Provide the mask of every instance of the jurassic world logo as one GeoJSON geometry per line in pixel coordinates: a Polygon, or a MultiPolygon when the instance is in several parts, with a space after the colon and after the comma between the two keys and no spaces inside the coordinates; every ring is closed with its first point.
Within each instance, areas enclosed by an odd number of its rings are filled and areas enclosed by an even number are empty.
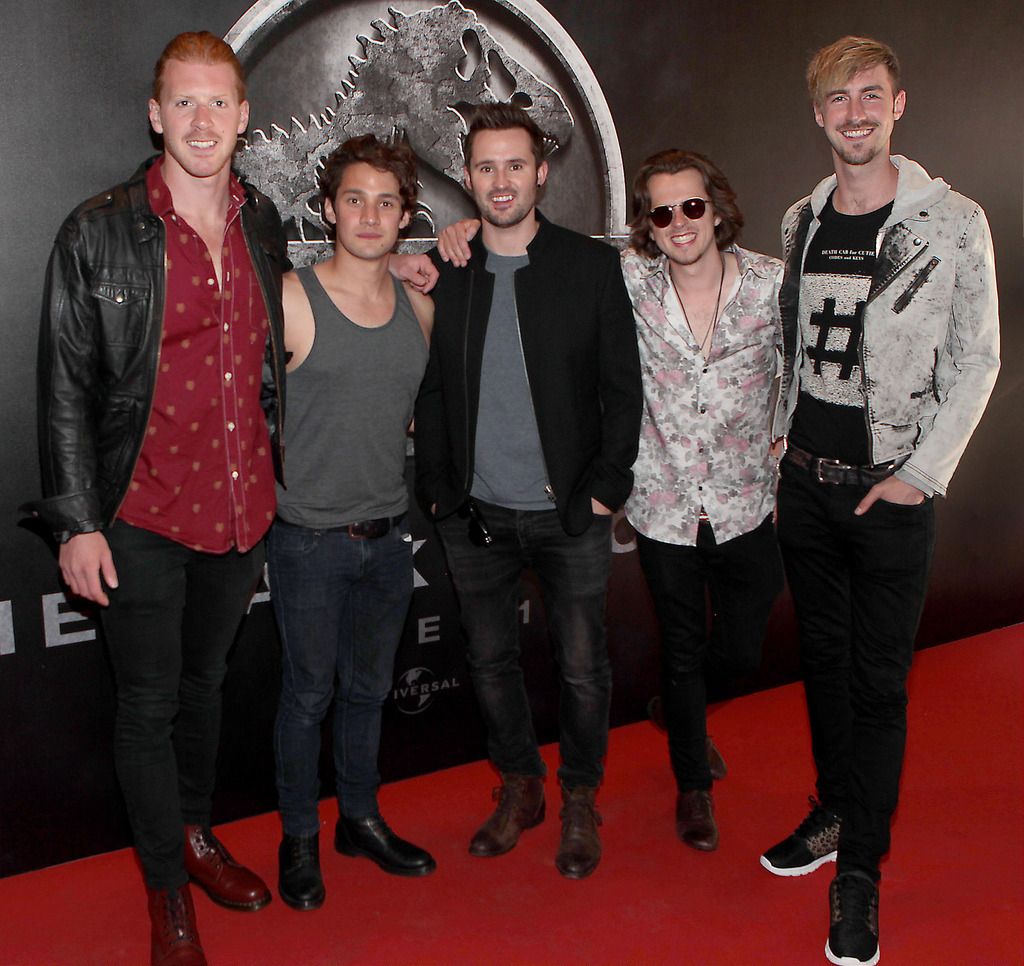
{"type": "Polygon", "coordinates": [[[439,228],[474,212],[462,188],[462,136],[476,104],[514,102],[531,113],[550,136],[551,187],[541,203],[549,219],[599,237],[624,232],[625,193],[621,156],[609,110],[588,63],[564,29],[536,0],[481,0],[470,8],[457,0],[432,7],[413,1],[399,8],[371,0],[261,0],[249,9],[226,36],[248,70],[252,133],[236,164],[241,172],[276,203],[291,238],[293,262],[301,264],[321,257],[327,247],[316,190],[317,171],[328,154],[348,138],[370,132],[381,138],[406,138],[420,162],[421,200],[406,249],[426,249],[439,228]]]}

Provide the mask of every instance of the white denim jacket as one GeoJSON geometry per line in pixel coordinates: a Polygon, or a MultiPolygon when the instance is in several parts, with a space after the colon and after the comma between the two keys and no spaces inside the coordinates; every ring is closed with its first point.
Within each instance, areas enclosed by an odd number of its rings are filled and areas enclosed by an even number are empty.
{"type": "MultiPolygon", "coordinates": [[[[899,155],[890,157],[899,174],[893,210],[880,231],[878,255],[863,318],[862,361],[871,462],[877,464],[909,456],[895,475],[929,495],[943,495],[991,394],[999,366],[998,308],[993,249],[987,218],[979,205],[954,191],[941,179],[932,179],[920,165],[899,155]]],[[[809,242],[820,224],[819,216],[838,181],[833,175],[819,183],[811,195],[792,206],[783,218],[782,233],[786,267],[780,298],[784,340],[782,400],[773,433],[775,437],[787,434],[797,402],[802,347],[798,315],[802,267],[809,242]]]]}

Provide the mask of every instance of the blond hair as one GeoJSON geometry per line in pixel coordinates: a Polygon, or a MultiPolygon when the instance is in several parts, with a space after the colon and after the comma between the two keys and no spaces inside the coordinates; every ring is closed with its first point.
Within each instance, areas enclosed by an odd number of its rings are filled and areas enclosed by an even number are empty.
{"type": "Polygon", "coordinates": [[[829,91],[840,89],[856,74],[879,65],[885,66],[889,73],[894,94],[900,90],[900,69],[898,60],[893,50],[883,42],[864,37],[846,36],[819,50],[812,58],[808,66],[806,75],[808,90],[812,100],[817,105],[821,105],[829,91]]]}

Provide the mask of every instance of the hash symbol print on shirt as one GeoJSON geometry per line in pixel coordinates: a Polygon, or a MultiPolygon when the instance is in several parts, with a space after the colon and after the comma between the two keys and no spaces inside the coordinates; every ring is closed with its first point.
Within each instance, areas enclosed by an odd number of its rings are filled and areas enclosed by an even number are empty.
{"type": "MultiPolygon", "coordinates": [[[[836,314],[836,298],[825,298],[821,310],[810,314],[809,324],[818,329],[816,344],[807,346],[807,354],[814,363],[814,375],[822,375],[822,362],[834,363],[840,366],[835,378],[846,381],[850,380],[853,371],[859,362],[858,349],[861,338],[863,309],[865,304],[862,300],[856,303],[851,314],[836,314]],[[847,333],[845,348],[828,348],[830,337],[835,329],[841,340],[841,332],[845,329],[847,333]]],[[[831,342],[834,347],[839,340],[832,337],[831,342]]]]}

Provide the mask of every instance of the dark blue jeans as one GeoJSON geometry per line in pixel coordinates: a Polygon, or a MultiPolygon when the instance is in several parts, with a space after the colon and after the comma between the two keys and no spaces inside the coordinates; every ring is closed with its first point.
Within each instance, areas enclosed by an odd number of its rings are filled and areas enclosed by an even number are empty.
{"type": "Polygon", "coordinates": [[[276,520],[268,539],[268,561],[272,600],[282,643],[282,688],[275,728],[276,778],[284,833],[304,837],[318,831],[319,765],[322,722],[335,699],[332,742],[340,813],[351,819],[377,815],[378,763],[382,707],[392,686],[395,657],[413,591],[412,539],[404,522],[377,539],[351,538],[344,529],[314,530],[276,520]]]}
{"type": "Polygon", "coordinates": [[[584,534],[571,537],[564,532],[556,511],[518,511],[480,502],[480,508],[495,542],[490,547],[476,547],[468,538],[467,521],[453,515],[438,523],[468,640],[468,664],[487,729],[489,757],[502,773],[542,776],[546,773],[538,748],[521,667],[518,612],[521,571],[528,566],[536,573],[541,586],[561,684],[559,712],[561,763],[558,776],[567,787],[600,785],[607,745],[611,679],[604,620],[606,590],[611,566],[611,518],[597,516],[584,534]]]}
{"type": "Polygon", "coordinates": [[[639,559],[652,596],[660,628],[662,696],[672,768],[679,792],[713,787],[705,749],[707,689],[709,682],[724,684],[737,675],[754,671],[760,666],[764,633],[773,603],[783,586],[782,563],[771,517],[752,531],[718,545],[709,522],[700,523],[696,547],[656,541],[637,533],[639,559]],[[712,613],[711,630],[708,634],[708,596],[712,613]]]}
{"type": "Polygon", "coordinates": [[[100,612],[117,686],[117,706],[114,743],[115,766],[126,802],[135,843],[147,885],[162,890],[185,884],[183,824],[209,824],[221,719],[221,692],[229,651],[258,582],[264,559],[262,544],[247,553],[209,554],[194,550],[159,535],[118,521],[105,532],[119,577],[119,588],[110,591],[110,606],[100,612]]]}
{"type": "Polygon", "coordinates": [[[934,507],[931,499],[917,506],[903,506],[877,501],[863,517],[852,513],[869,488],[816,482],[808,471],[783,460],[779,496],[778,534],[799,624],[800,648],[820,800],[843,817],[837,871],[861,870],[877,878],[880,860],[889,849],[891,816],[896,806],[906,738],[906,682],[926,590],[934,541],[934,507]]]}

